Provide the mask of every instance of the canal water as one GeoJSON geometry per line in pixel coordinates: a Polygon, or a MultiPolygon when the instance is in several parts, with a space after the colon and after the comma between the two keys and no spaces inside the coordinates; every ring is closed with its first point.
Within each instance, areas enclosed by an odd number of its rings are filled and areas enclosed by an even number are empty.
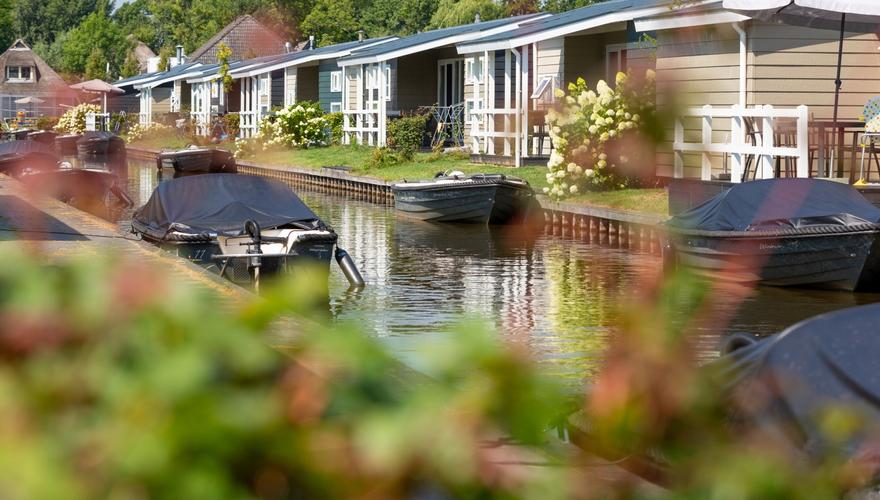
{"type": "MultiPolygon", "coordinates": [[[[532,234],[522,228],[429,224],[396,216],[393,207],[296,188],[301,198],[339,234],[339,245],[351,253],[369,285],[355,294],[334,264],[331,275],[331,310],[336,320],[356,322],[369,334],[382,339],[402,360],[418,369],[421,363],[419,353],[440,341],[466,317],[492,324],[505,339],[528,348],[552,374],[577,387],[599,368],[622,304],[638,304],[639,299],[655,287],[662,271],[660,258],[544,233],[532,234]]],[[[880,295],[772,288],[749,289],[732,286],[718,286],[696,319],[678,318],[696,332],[701,356],[706,359],[716,356],[719,339],[735,331],[769,335],[813,315],[880,300],[880,295]]],[[[146,203],[159,181],[155,163],[136,160],[111,167],[123,178],[136,208],[146,203]]],[[[130,210],[110,215],[123,229],[129,229],[130,210]]],[[[629,314],[642,312],[634,305],[629,314]]]]}

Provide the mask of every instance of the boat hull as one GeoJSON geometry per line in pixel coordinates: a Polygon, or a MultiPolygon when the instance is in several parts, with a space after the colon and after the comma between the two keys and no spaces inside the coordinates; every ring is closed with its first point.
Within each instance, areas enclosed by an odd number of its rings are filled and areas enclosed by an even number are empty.
{"type": "Polygon", "coordinates": [[[161,167],[169,163],[177,173],[210,173],[235,172],[235,163],[232,154],[227,151],[214,149],[192,149],[180,151],[161,153],[158,159],[158,166],[161,167]]]}
{"type": "Polygon", "coordinates": [[[733,238],[720,235],[670,235],[669,249],[676,265],[682,265],[717,278],[744,283],[757,283],[775,286],[802,286],[852,291],[880,290],[880,229],[822,234],[760,235],[733,238]]]}
{"type": "MultiPolygon", "coordinates": [[[[219,274],[233,282],[244,285],[253,283],[253,275],[248,269],[246,259],[230,259],[224,269],[224,261],[217,258],[224,255],[220,244],[215,240],[202,242],[164,242],[152,241],[169,251],[215,273],[219,274]]],[[[328,273],[336,240],[328,241],[311,241],[299,243],[292,247],[286,258],[267,258],[261,259],[260,273],[262,278],[273,276],[294,269],[298,264],[317,265],[326,269],[328,273]]]]}
{"type": "Polygon", "coordinates": [[[484,183],[464,186],[442,186],[423,188],[394,187],[395,207],[398,211],[410,217],[425,221],[491,224],[501,224],[513,222],[524,215],[533,199],[532,190],[501,183],[484,183]]]}
{"type": "Polygon", "coordinates": [[[76,144],[76,150],[81,155],[97,156],[117,153],[124,150],[124,143],[121,139],[115,138],[102,138],[100,139],[80,139],[76,144]]]}

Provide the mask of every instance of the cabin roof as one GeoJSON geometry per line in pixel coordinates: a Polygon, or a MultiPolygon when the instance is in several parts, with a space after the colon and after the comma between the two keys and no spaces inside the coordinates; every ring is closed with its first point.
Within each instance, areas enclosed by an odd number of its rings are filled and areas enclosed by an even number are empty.
{"type": "Polygon", "coordinates": [[[60,76],[21,39],[17,39],[6,52],[0,55],[0,94],[13,95],[23,95],[52,94],[56,95],[60,93],[70,95],[74,93],[60,76]],[[25,66],[34,68],[35,81],[31,82],[7,82],[6,77],[6,66],[25,66]]]}
{"type": "Polygon", "coordinates": [[[216,63],[216,48],[223,40],[232,51],[234,59],[244,59],[250,52],[256,56],[277,55],[284,51],[284,40],[273,31],[261,23],[250,15],[246,14],[238,17],[227,25],[201,46],[191,53],[187,59],[194,62],[198,61],[207,64],[216,63]]]}
{"type": "Polygon", "coordinates": [[[545,14],[530,14],[521,16],[480,22],[423,32],[378,45],[355,51],[349,56],[342,58],[339,62],[345,65],[383,61],[409,54],[456,43],[483,34],[494,33],[498,30],[515,27],[520,23],[547,15],[545,14]]]}
{"type": "MultiPolygon", "coordinates": [[[[500,50],[513,48],[548,39],[569,35],[597,27],[619,22],[630,21],[638,17],[666,12],[672,9],[672,0],[610,0],[525,23],[516,29],[493,35],[458,43],[458,53],[471,53],[489,50],[500,50]]],[[[697,0],[697,5],[718,0],[697,0]]]]}
{"type": "Polygon", "coordinates": [[[395,37],[384,37],[380,38],[370,39],[342,43],[311,49],[307,49],[275,57],[255,65],[243,66],[232,72],[235,76],[246,76],[303,64],[310,62],[344,57],[360,48],[366,49],[378,45],[388,43],[398,38],[395,37]]]}

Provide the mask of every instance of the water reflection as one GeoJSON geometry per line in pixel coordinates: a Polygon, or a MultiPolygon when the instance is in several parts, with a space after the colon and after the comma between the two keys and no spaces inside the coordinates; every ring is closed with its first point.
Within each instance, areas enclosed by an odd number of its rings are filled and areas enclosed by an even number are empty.
{"type": "MultiPolygon", "coordinates": [[[[655,256],[587,244],[581,241],[504,227],[439,225],[398,217],[391,207],[297,189],[304,201],[339,233],[339,245],[348,250],[369,284],[361,292],[348,292],[348,282],[335,267],[331,275],[331,312],[337,320],[356,322],[373,335],[383,338],[403,359],[418,368],[422,365],[416,353],[439,340],[465,316],[493,323],[507,340],[529,347],[551,372],[576,384],[597,370],[612,333],[619,307],[658,279],[662,263],[655,256]]],[[[702,356],[713,357],[720,336],[740,331],[764,335],[773,333],[815,314],[880,300],[880,295],[770,288],[726,288],[719,286],[696,326],[702,356]]],[[[110,166],[126,176],[128,192],[137,207],[146,203],[159,181],[154,163],[129,161],[127,168],[110,166]]],[[[116,214],[119,225],[127,229],[130,210],[116,214]]]]}

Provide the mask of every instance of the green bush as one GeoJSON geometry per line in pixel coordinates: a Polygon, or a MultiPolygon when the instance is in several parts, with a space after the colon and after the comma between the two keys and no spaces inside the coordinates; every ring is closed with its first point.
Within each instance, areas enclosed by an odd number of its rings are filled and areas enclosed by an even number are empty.
{"type": "Polygon", "coordinates": [[[329,113],[325,115],[325,119],[327,122],[327,126],[330,144],[339,144],[342,142],[344,118],[344,114],[340,112],[333,113],[329,113]]]}
{"type": "Polygon", "coordinates": [[[54,127],[57,132],[64,134],[81,134],[85,132],[86,124],[86,115],[90,113],[101,113],[101,109],[98,105],[92,104],[81,104],[69,109],[59,118],[58,122],[54,127]]]}
{"type": "Polygon", "coordinates": [[[228,113],[223,115],[221,119],[222,119],[226,132],[230,138],[238,137],[240,129],[240,117],[239,113],[228,113]]]}
{"type": "Polygon", "coordinates": [[[50,130],[54,129],[57,124],[60,118],[56,116],[42,116],[36,119],[35,125],[37,129],[42,130],[50,130]]]}
{"type": "Polygon", "coordinates": [[[416,152],[421,148],[426,132],[425,130],[428,118],[428,115],[413,115],[399,118],[388,123],[387,132],[387,141],[388,147],[392,149],[406,160],[412,159],[416,152]]]}
{"type": "Polygon", "coordinates": [[[381,147],[373,150],[371,156],[366,165],[366,169],[375,169],[395,165],[407,160],[401,154],[387,147],[381,147]]]}

